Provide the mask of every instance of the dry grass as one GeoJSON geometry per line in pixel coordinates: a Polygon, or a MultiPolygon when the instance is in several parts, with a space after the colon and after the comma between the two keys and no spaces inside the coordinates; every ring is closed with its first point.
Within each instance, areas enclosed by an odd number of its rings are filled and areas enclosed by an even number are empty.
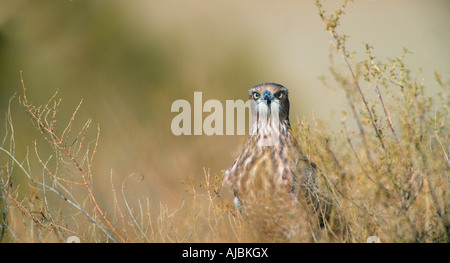
{"type": "MultiPolygon", "coordinates": [[[[446,120],[450,103],[450,80],[445,81],[437,71],[436,80],[443,90],[436,98],[428,97],[423,79],[416,80],[406,65],[407,49],[396,58],[379,61],[373,56],[374,48],[365,44],[367,57],[364,61],[355,61],[354,54],[346,48],[346,37],[339,32],[339,20],[343,14],[348,1],[338,10],[328,15],[317,0],[319,14],[331,36],[330,67],[332,79],[323,77],[323,83],[333,92],[344,94],[346,110],[342,111],[342,130],[329,131],[325,121],[316,121],[311,125],[302,120],[293,125],[294,132],[305,155],[319,166],[322,173],[320,183],[339,203],[330,219],[329,237],[324,241],[337,242],[365,242],[369,236],[378,236],[382,242],[450,242],[449,131],[446,120]]],[[[77,124],[76,117],[80,104],[63,126],[57,114],[62,105],[56,94],[44,105],[34,107],[29,99],[22,79],[23,93],[19,101],[42,136],[24,160],[17,160],[13,113],[8,109],[4,136],[0,146],[0,154],[7,160],[0,168],[1,242],[63,242],[75,235],[82,242],[241,242],[256,241],[246,229],[245,223],[229,198],[224,198],[224,190],[221,185],[222,175],[212,174],[205,168],[202,183],[186,178],[181,182],[189,197],[178,208],[170,208],[162,200],[156,208],[146,195],[131,201],[127,196],[129,183],[143,180],[139,174],[129,175],[119,186],[113,183],[114,173],[110,173],[110,187],[112,199],[99,201],[98,193],[93,188],[93,168],[101,127],[92,132],[90,120],[81,125],[77,124]],[[16,184],[19,176],[27,183],[16,184]]]]}

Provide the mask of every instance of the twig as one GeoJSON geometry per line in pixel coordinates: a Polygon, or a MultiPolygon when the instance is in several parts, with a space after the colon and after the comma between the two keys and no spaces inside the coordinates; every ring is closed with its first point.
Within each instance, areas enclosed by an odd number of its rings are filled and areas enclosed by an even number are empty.
{"type": "Polygon", "coordinates": [[[57,194],[58,196],[84,214],[90,220],[102,230],[111,240],[115,241],[115,240],[106,229],[101,226],[98,221],[79,205],[70,199],[66,197],[60,192],[54,188],[42,183],[38,181],[33,178],[32,177],[17,159],[6,150],[0,146],[0,150],[4,152],[14,160],[14,161],[20,168],[27,177],[28,179],[37,184],[57,194]]]}
{"type": "Polygon", "coordinates": [[[132,219],[134,223],[146,241],[150,243],[152,241],[150,241],[145,233],[142,228],[137,221],[129,205],[125,195],[125,184],[129,177],[134,176],[138,174],[131,174],[127,176],[122,183],[121,192],[122,190],[122,196],[124,200],[125,204],[132,219]]]}
{"type": "MultiPolygon", "coordinates": [[[[24,104],[27,109],[27,112],[31,115],[32,119],[37,122],[39,126],[43,131],[48,133],[52,135],[52,136],[56,141],[58,146],[64,151],[66,155],[77,168],[80,173],[82,179],[85,187],[87,189],[90,198],[96,209],[100,214],[103,220],[107,223],[110,228],[119,239],[123,242],[126,242],[123,238],[115,229],[110,222],[106,217],[106,216],[100,207],[90,186],[88,182],[88,178],[87,176],[78,162],[63,142],[61,138],[51,129],[47,125],[43,123],[41,119],[37,116],[35,114],[31,108],[26,95],[26,88],[24,82],[22,71],[20,73],[24,99],[24,104]]],[[[68,123],[71,125],[72,120],[68,123]]]]}

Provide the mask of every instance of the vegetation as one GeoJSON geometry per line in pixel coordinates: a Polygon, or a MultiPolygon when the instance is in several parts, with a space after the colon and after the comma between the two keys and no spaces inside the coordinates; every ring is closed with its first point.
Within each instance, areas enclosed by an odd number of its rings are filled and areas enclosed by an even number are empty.
{"type": "MultiPolygon", "coordinates": [[[[344,94],[341,129],[330,131],[325,121],[316,120],[310,125],[303,119],[293,123],[293,129],[303,153],[317,164],[321,171],[320,183],[338,203],[330,221],[339,225],[330,224],[327,242],[365,242],[369,236],[377,236],[383,242],[450,242],[450,188],[449,131],[447,117],[450,104],[450,80],[444,80],[440,73],[436,72],[436,83],[443,89],[436,97],[427,96],[423,79],[416,79],[405,62],[410,53],[406,48],[398,57],[379,60],[375,57],[375,48],[365,43],[366,60],[356,62],[355,53],[346,47],[347,36],[339,32],[339,22],[349,1],[345,1],[339,9],[329,14],[324,9],[321,1],[316,0],[318,12],[330,35],[330,77],[322,77],[323,82],[332,92],[344,94]],[[336,228],[346,231],[344,235],[337,233],[336,228]]],[[[146,195],[131,201],[127,195],[131,190],[128,183],[144,180],[139,174],[129,175],[119,186],[113,182],[114,172],[110,172],[110,181],[111,199],[100,198],[102,193],[95,191],[93,167],[97,150],[100,134],[100,125],[92,130],[91,120],[81,124],[76,121],[81,102],[68,120],[60,119],[58,113],[64,109],[56,93],[45,105],[35,106],[27,96],[27,89],[22,76],[23,93],[18,101],[40,135],[40,139],[34,142],[34,149],[28,151],[24,160],[17,159],[14,120],[14,113],[10,108],[18,99],[11,97],[5,125],[5,133],[0,145],[0,197],[1,225],[0,242],[65,242],[71,237],[76,237],[82,242],[239,242],[256,241],[246,230],[245,223],[229,198],[225,197],[221,182],[223,175],[213,174],[204,168],[204,179],[199,183],[187,176],[182,182],[182,186],[191,198],[185,201],[176,209],[171,208],[162,200],[157,207],[146,195]]]]}

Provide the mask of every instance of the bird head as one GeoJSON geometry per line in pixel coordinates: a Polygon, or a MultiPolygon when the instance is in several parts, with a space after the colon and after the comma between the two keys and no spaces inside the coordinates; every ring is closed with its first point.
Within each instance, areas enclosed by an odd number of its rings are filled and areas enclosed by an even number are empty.
{"type": "Polygon", "coordinates": [[[274,121],[278,121],[281,125],[285,125],[289,126],[289,108],[288,89],[283,86],[279,84],[273,83],[264,83],[252,87],[249,91],[249,96],[251,103],[251,107],[253,122],[257,122],[262,120],[269,122],[274,121]]]}

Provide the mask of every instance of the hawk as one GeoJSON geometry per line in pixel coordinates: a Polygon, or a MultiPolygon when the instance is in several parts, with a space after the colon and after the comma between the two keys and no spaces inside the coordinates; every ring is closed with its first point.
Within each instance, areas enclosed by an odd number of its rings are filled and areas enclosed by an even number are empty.
{"type": "Polygon", "coordinates": [[[324,209],[328,203],[320,194],[317,179],[317,167],[300,152],[297,142],[292,134],[289,118],[289,107],[288,89],[277,83],[264,83],[254,86],[249,90],[250,108],[252,119],[249,136],[242,151],[231,166],[224,174],[223,185],[231,190],[235,194],[234,203],[253,230],[259,240],[273,242],[298,241],[314,241],[315,234],[325,219],[324,214],[324,209]]]}

